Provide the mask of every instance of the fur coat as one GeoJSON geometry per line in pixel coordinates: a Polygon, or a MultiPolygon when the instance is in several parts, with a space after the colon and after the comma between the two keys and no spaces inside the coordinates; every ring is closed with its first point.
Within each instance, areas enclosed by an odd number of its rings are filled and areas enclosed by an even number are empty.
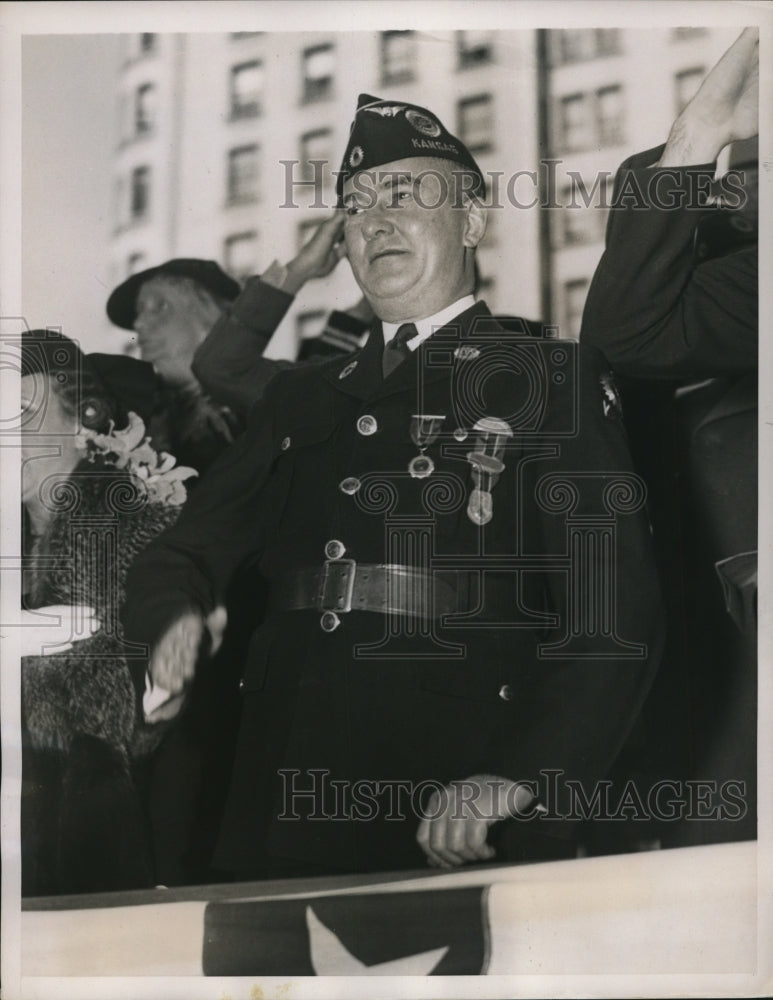
{"type": "Polygon", "coordinates": [[[157,535],[175,520],[180,509],[153,502],[127,473],[84,461],[49,493],[54,512],[44,534],[34,541],[24,588],[27,608],[82,604],[94,608],[102,628],[63,653],[22,658],[23,779],[24,793],[22,812],[25,892],[39,894],[116,889],[152,884],[142,812],[132,776],[132,762],[146,758],[159,743],[166,727],[142,725],[126,655],[142,653],[121,639],[118,622],[127,571],[134,557],[157,535]]]}

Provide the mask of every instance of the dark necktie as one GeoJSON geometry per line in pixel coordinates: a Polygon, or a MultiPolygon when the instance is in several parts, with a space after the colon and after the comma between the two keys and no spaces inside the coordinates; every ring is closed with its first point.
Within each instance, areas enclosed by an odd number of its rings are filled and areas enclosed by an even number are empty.
{"type": "Polygon", "coordinates": [[[388,377],[391,373],[411,352],[407,342],[418,335],[417,327],[412,322],[400,325],[393,338],[385,346],[382,361],[382,369],[384,378],[388,377]]]}

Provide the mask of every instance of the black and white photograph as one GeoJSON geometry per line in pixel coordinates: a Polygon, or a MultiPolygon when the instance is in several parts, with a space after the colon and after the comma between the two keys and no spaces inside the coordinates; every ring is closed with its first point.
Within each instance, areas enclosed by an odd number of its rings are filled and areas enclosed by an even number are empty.
{"type": "Polygon", "coordinates": [[[771,348],[757,331],[773,320],[768,275],[773,274],[773,10],[757,2],[265,2],[0,4],[0,640],[2,644],[2,998],[12,1000],[403,998],[768,996],[773,988],[773,916],[770,532],[771,348]]]}

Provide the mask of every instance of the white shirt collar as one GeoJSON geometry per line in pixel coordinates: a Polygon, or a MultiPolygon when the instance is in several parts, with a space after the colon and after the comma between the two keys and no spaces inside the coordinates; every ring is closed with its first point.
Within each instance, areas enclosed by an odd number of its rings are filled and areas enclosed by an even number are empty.
{"type": "Polygon", "coordinates": [[[468,294],[431,316],[418,320],[405,320],[398,324],[382,322],[384,344],[388,343],[395,335],[400,326],[407,322],[413,322],[419,334],[406,343],[412,352],[436,330],[446,325],[449,321],[475,304],[474,295],[468,294]]]}

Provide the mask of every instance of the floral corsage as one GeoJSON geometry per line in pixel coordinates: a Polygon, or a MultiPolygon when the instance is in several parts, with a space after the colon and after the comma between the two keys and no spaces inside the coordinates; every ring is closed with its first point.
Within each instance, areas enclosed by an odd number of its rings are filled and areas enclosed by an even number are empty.
{"type": "Polygon", "coordinates": [[[177,467],[175,457],[165,452],[158,452],[150,445],[150,438],[146,436],[144,422],[136,413],[130,412],[127,428],[116,430],[112,421],[108,433],[104,434],[85,428],[81,428],[78,445],[84,450],[89,461],[94,462],[98,459],[104,464],[126,471],[142,483],[149,499],[167,506],[182,506],[188,496],[183,481],[198,474],[195,469],[183,466],[177,467]]]}

